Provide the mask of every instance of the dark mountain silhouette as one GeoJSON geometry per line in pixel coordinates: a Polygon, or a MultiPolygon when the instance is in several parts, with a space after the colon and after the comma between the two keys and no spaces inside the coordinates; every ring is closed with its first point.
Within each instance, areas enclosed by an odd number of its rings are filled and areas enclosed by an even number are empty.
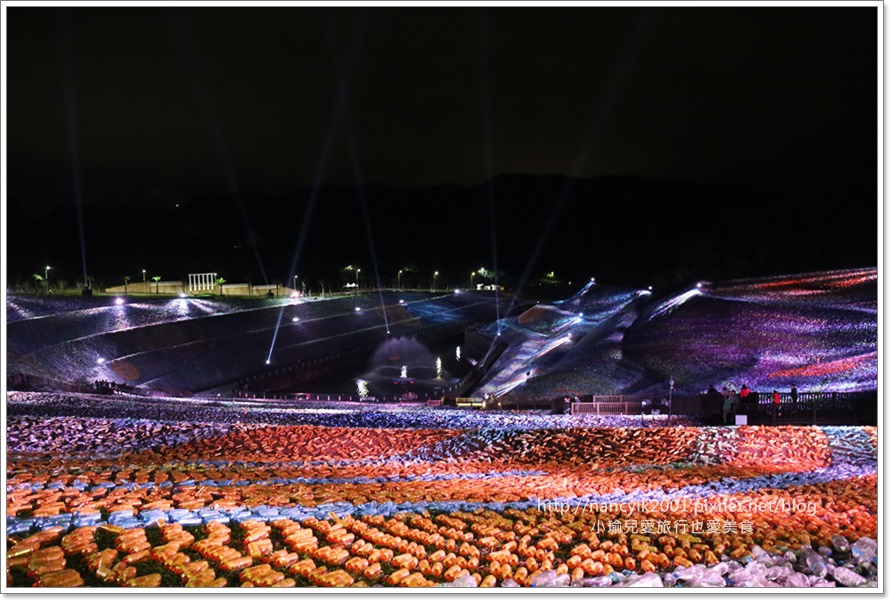
{"type": "MultiPolygon", "coordinates": [[[[359,198],[366,200],[381,282],[392,286],[399,269],[409,265],[417,268],[403,284],[429,286],[435,269],[440,272],[439,285],[468,285],[472,269],[493,267],[488,193],[495,198],[498,267],[513,288],[527,271],[526,288],[552,270],[567,289],[595,275],[599,281],[636,286],[655,285],[657,292],[680,288],[697,279],[723,279],[877,265],[876,209],[859,203],[840,206],[817,202],[802,204],[732,186],[618,176],[573,179],[561,176],[502,175],[476,186],[445,185],[420,188],[402,188],[379,184],[304,188],[279,196],[250,193],[240,195],[201,194],[175,209],[85,207],[83,215],[87,269],[98,285],[119,285],[126,274],[138,281],[142,269],[166,279],[180,279],[190,272],[215,271],[229,281],[288,282],[296,248],[302,247],[295,271],[313,286],[321,279],[336,282],[339,270],[350,263],[362,267],[362,279],[371,286],[376,279],[359,198]],[[534,264],[530,264],[539,240],[542,248],[534,264]],[[303,228],[307,237],[298,244],[303,228]]],[[[28,218],[12,198],[8,212],[8,280],[11,286],[24,282],[48,264],[53,266],[52,276],[71,282],[82,277],[81,249],[75,208],[57,209],[45,217],[28,218]]]]}

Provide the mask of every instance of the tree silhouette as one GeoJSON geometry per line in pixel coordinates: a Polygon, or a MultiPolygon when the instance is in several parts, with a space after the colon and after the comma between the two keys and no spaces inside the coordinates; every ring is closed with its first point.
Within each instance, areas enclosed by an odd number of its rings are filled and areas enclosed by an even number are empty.
{"type": "Polygon", "coordinates": [[[160,294],[159,293],[159,282],[161,278],[160,276],[153,276],[152,279],[156,284],[156,295],[160,294]]]}
{"type": "Polygon", "coordinates": [[[222,285],[227,282],[224,278],[220,277],[216,279],[216,283],[219,287],[219,295],[222,295],[222,285]]]}
{"type": "Polygon", "coordinates": [[[126,275],[122,278],[124,279],[125,289],[125,294],[128,294],[128,283],[131,279],[132,278],[128,275],[126,275]]]}

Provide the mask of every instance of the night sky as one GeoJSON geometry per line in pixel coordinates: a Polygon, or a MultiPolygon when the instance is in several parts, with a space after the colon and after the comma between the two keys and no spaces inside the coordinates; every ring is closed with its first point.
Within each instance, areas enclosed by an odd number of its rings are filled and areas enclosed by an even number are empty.
{"type": "MultiPolygon", "coordinates": [[[[834,240],[871,240],[848,267],[877,264],[877,7],[869,7],[494,7],[281,7],[7,7],[8,199],[11,219],[38,219],[73,206],[174,209],[200,194],[235,195],[251,210],[249,194],[276,196],[322,184],[378,183],[393,187],[478,186],[498,175],[621,176],[714,185],[714,206],[742,196],[752,202],[730,222],[707,223],[706,215],[677,203],[670,236],[692,235],[700,227],[756,229],[764,241],[793,229],[822,237],[832,229],[817,204],[846,214],[834,240]],[[778,202],[786,205],[778,218],[770,212],[778,202]]],[[[497,198],[497,239],[509,241],[512,213],[529,209],[521,195],[497,198]]],[[[541,227],[516,265],[533,263],[535,242],[548,239],[547,210],[572,210],[555,196],[537,221],[541,227]]],[[[484,197],[462,218],[487,223],[490,216],[484,197]]],[[[626,228],[646,216],[625,210],[626,218],[603,225],[626,228]]],[[[320,221],[318,216],[309,230],[336,231],[340,224],[320,221]]],[[[789,261],[789,267],[819,269],[817,261],[789,261]]],[[[491,259],[487,245],[466,262],[491,259]]],[[[302,227],[296,222],[286,247],[293,247],[302,227]]],[[[375,242],[385,253],[388,239],[382,233],[375,242]]],[[[291,261],[281,260],[281,278],[291,261]]],[[[381,209],[368,198],[369,212],[381,209]]]]}

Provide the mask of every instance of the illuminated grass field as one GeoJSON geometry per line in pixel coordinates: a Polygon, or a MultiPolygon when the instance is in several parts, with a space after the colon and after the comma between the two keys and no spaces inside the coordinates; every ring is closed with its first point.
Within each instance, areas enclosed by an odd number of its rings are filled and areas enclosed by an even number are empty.
{"type": "Polygon", "coordinates": [[[544,398],[601,393],[660,394],[674,377],[678,393],[697,394],[711,384],[785,389],[794,382],[805,391],[874,391],[877,379],[877,270],[865,269],[700,285],[659,300],[647,291],[612,288],[591,282],[573,297],[490,322],[495,304],[482,293],[390,295],[381,310],[372,297],[249,303],[187,298],[142,303],[96,299],[88,303],[24,297],[8,300],[10,371],[66,381],[123,380],[151,396],[15,391],[7,394],[7,586],[187,586],[192,587],[421,586],[539,587],[543,586],[792,587],[876,586],[877,582],[877,427],[706,427],[690,417],[565,415],[408,406],[227,397],[233,378],[256,375],[274,332],[279,361],[335,356],[359,344],[386,348],[386,326],[416,345],[419,331],[486,321],[475,338],[499,340],[496,358],[471,394],[544,398]],[[163,398],[165,385],[185,392],[163,398]]]}
{"type": "Polygon", "coordinates": [[[443,409],[267,409],[231,404],[213,407],[173,399],[161,403],[152,418],[138,418],[139,406],[134,400],[131,417],[123,418],[128,399],[13,392],[8,397],[7,448],[7,586],[437,586],[650,585],[752,586],[827,586],[875,583],[877,523],[876,427],[699,427],[691,422],[656,416],[639,418],[472,412],[443,409]],[[109,402],[107,415],[74,416],[71,406],[109,402]]]}

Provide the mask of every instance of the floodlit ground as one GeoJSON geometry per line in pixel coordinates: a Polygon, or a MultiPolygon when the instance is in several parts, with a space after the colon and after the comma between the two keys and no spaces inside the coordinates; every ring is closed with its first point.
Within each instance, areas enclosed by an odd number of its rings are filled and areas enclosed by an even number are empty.
{"type": "Polygon", "coordinates": [[[547,586],[795,586],[876,585],[877,429],[870,427],[700,427],[691,421],[661,417],[580,417],[417,408],[298,408],[154,399],[150,410],[145,400],[16,392],[7,395],[7,586],[547,586]]]}
{"type": "MultiPolygon", "coordinates": [[[[105,380],[155,389],[189,392],[210,390],[231,392],[233,382],[294,364],[331,357],[360,349],[369,355],[386,340],[408,335],[418,339],[438,328],[456,327],[457,332],[471,322],[488,322],[496,315],[494,295],[483,293],[389,293],[363,294],[354,298],[302,299],[154,298],[121,297],[119,305],[112,296],[88,299],[15,296],[7,298],[7,372],[36,375],[67,382],[105,380]]],[[[432,358],[426,368],[436,368],[432,358]]]]}
{"type": "Polygon", "coordinates": [[[675,379],[677,394],[703,393],[710,385],[738,389],[743,383],[753,390],[788,390],[793,383],[803,391],[874,391],[877,384],[877,269],[860,269],[720,282],[706,282],[657,300],[648,290],[636,290],[589,283],[572,297],[550,304],[538,304],[515,317],[505,318],[484,328],[483,333],[508,345],[476,391],[477,395],[511,393],[543,398],[571,395],[630,393],[667,395],[667,380],[675,379]]]}

